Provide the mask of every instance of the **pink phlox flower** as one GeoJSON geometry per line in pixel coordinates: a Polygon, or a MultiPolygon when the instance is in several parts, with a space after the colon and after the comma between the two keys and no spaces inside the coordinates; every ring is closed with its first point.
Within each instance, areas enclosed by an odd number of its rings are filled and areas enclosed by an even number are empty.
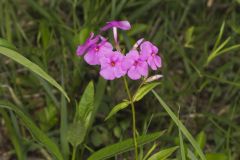
{"type": "Polygon", "coordinates": [[[94,37],[94,33],[92,31],[90,34],[90,37],[86,40],[84,44],[78,46],[76,53],[78,56],[82,56],[92,45],[96,44],[99,40],[99,35],[98,35],[94,37]]]}
{"type": "Polygon", "coordinates": [[[140,53],[142,56],[142,58],[146,60],[149,65],[153,70],[157,70],[157,68],[160,68],[162,66],[161,61],[161,60],[160,56],[157,55],[158,51],[158,48],[150,42],[148,41],[143,42],[140,46],[140,53]]]}
{"type": "Polygon", "coordinates": [[[123,30],[127,30],[131,29],[131,26],[129,22],[127,21],[109,21],[111,22],[107,22],[107,23],[103,28],[102,26],[101,31],[105,31],[111,28],[115,27],[123,30]]]}
{"type": "Polygon", "coordinates": [[[130,78],[134,80],[140,79],[142,75],[143,76],[147,76],[148,74],[148,67],[147,63],[144,59],[142,55],[140,55],[138,51],[134,49],[133,49],[129,51],[124,58],[124,60],[122,64],[122,68],[125,70],[127,70],[127,73],[130,78]]]}
{"type": "Polygon", "coordinates": [[[112,51],[105,54],[104,55],[100,60],[101,68],[100,74],[104,79],[108,80],[112,80],[116,78],[120,78],[122,76],[126,74],[126,70],[125,72],[122,68],[122,62],[124,57],[120,52],[116,51],[112,51]]]}
{"type": "Polygon", "coordinates": [[[88,64],[93,65],[98,65],[100,64],[100,60],[103,55],[109,53],[107,52],[112,52],[113,48],[111,44],[112,43],[106,42],[108,41],[104,38],[101,38],[102,41],[101,42],[97,44],[97,43],[92,45],[87,52],[84,57],[84,59],[88,64]]]}

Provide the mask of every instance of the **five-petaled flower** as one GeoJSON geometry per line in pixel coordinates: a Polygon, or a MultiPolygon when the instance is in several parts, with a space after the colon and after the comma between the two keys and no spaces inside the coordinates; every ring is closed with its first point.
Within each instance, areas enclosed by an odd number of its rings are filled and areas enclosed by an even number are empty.
{"type": "Polygon", "coordinates": [[[123,69],[128,71],[127,73],[130,78],[134,80],[140,79],[142,75],[143,76],[147,76],[148,72],[148,66],[146,61],[144,60],[142,55],[139,55],[138,51],[134,49],[132,50],[130,50],[128,54],[127,53],[122,64],[123,69]]]}
{"type": "Polygon", "coordinates": [[[158,51],[158,48],[151,43],[152,42],[147,41],[145,42],[143,42],[140,46],[141,51],[140,52],[143,56],[144,59],[148,61],[147,62],[149,65],[153,70],[158,70],[156,69],[161,67],[161,60],[160,56],[157,55],[158,51]]]}
{"type": "Polygon", "coordinates": [[[107,80],[112,80],[116,78],[120,78],[121,76],[125,75],[126,71],[125,72],[122,68],[122,62],[124,57],[120,52],[116,51],[114,52],[109,52],[105,54],[104,55],[100,60],[101,66],[101,68],[100,75],[106,79],[107,80]]]}
{"type": "Polygon", "coordinates": [[[107,39],[99,35],[94,36],[92,32],[89,37],[84,44],[78,46],[77,51],[77,55],[82,56],[85,52],[84,59],[88,64],[93,65],[101,65],[100,75],[107,80],[112,80],[116,78],[119,78],[127,74],[131,79],[136,80],[141,78],[142,76],[147,77],[148,75],[148,64],[152,70],[156,70],[161,67],[161,59],[158,55],[158,48],[150,42],[143,39],[138,40],[130,51],[125,55],[121,53],[118,40],[117,29],[128,30],[132,27],[128,21],[112,21],[107,23],[105,26],[101,28],[101,31],[105,31],[113,27],[113,32],[115,44],[115,50],[112,46],[107,40],[107,39]]]}

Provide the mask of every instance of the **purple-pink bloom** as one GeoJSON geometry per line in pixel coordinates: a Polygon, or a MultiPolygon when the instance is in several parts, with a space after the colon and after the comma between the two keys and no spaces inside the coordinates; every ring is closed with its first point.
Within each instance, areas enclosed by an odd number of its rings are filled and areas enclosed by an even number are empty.
{"type": "Polygon", "coordinates": [[[91,46],[95,44],[99,41],[99,37],[98,35],[94,37],[94,33],[92,32],[91,31],[90,36],[86,41],[84,44],[78,46],[76,53],[78,56],[82,56],[91,46]]]}
{"type": "Polygon", "coordinates": [[[127,72],[122,69],[122,62],[124,57],[120,52],[116,51],[112,51],[105,54],[104,55],[100,60],[101,68],[100,74],[104,79],[108,80],[112,80],[116,78],[120,78],[122,76],[127,72]]]}
{"type": "Polygon", "coordinates": [[[153,70],[158,70],[156,69],[161,67],[161,60],[160,56],[157,55],[158,51],[158,48],[151,43],[152,42],[147,41],[143,42],[140,46],[140,53],[143,57],[143,59],[147,60],[147,62],[149,65],[153,70]]]}
{"type": "Polygon", "coordinates": [[[101,31],[105,31],[111,28],[115,27],[123,30],[127,30],[131,29],[131,26],[129,22],[127,21],[111,21],[106,23],[108,24],[101,28],[101,31]]]}
{"type": "Polygon", "coordinates": [[[92,65],[96,65],[100,64],[100,60],[103,55],[109,52],[112,52],[113,47],[112,47],[111,43],[110,43],[105,40],[101,41],[101,42],[97,44],[93,44],[89,49],[86,54],[85,53],[84,59],[88,64],[92,65]]]}
{"type": "Polygon", "coordinates": [[[141,78],[141,76],[147,76],[148,74],[148,67],[147,63],[144,59],[142,55],[139,55],[138,51],[134,49],[132,51],[131,49],[127,55],[126,55],[122,64],[122,68],[125,70],[128,70],[127,74],[131,79],[136,80],[141,78]]]}

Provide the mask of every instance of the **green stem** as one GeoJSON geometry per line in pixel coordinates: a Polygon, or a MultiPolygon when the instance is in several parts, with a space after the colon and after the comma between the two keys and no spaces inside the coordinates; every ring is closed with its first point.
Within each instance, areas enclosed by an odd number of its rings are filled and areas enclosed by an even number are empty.
{"type": "Polygon", "coordinates": [[[76,152],[77,147],[73,146],[72,159],[70,160],[75,160],[76,152]]]}
{"type": "Polygon", "coordinates": [[[137,134],[136,129],[136,121],[135,108],[132,98],[128,85],[126,78],[125,76],[124,78],[124,82],[127,93],[131,104],[132,113],[132,117],[133,123],[132,122],[133,128],[133,137],[134,141],[135,155],[135,159],[138,160],[138,146],[136,136],[137,138],[136,132],[137,134]]]}

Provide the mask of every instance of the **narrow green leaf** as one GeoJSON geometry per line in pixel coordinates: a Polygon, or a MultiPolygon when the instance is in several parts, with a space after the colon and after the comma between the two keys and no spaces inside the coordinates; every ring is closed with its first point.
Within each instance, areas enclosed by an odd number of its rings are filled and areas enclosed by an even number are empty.
{"type": "Polygon", "coordinates": [[[131,30],[130,30],[127,32],[128,36],[133,36],[143,32],[146,31],[148,26],[145,24],[135,24],[134,26],[133,24],[131,30]]]}
{"type": "Polygon", "coordinates": [[[234,45],[232,46],[222,50],[215,55],[218,56],[224,53],[229,52],[236,49],[240,48],[240,44],[236,44],[238,45],[234,45]]]}
{"type": "Polygon", "coordinates": [[[176,146],[174,147],[173,147],[166,149],[160,151],[151,156],[148,160],[165,160],[175,152],[173,151],[175,151],[180,147],[176,146]]]}
{"type": "Polygon", "coordinates": [[[150,0],[144,5],[143,5],[137,9],[132,12],[130,18],[129,16],[129,20],[133,20],[141,16],[142,15],[147,13],[149,9],[150,10],[152,10],[150,9],[154,7],[162,0],[150,0]]]}
{"type": "Polygon", "coordinates": [[[196,138],[197,142],[199,145],[201,149],[203,149],[206,143],[206,135],[204,131],[201,131],[197,136],[196,138]]]}
{"type": "Polygon", "coordinates": [[[186,47],[193,48],[192,44],[191,44],[193,40],[193,38],[194,26],[192,26],[188,28],[185,34],[185,38],[184,36],[185,40],[185,42],[184,46],[186,47]]]}
{"type": "Polygon", "coordinates": [[[222,50],[225,45],[230,41],[231,37],[228,37],[217,49],[213,50],[209,56],[208,56],[207,60],[207,64],[208,64],[217,56],[220,51],[221,50],[222,50]]]}
{"type": "Polygon", "coordinates": [[[129,101],[124,101],[126,102],[122,102],[113,107],[113,108],[105,119],[106,120],[113,116],[114,115],[119,111],[127,107],[130,103],[129,101]]]}
{"type": "Polygon", "coordinates": [[[182,133],[179,127],[179,134],[180,146],[181,160],[186,160],[186,156],[184,143],[182,133]]]}
{"type": "Polygon", "coordinates": [[[180,129],[182,132],[186,137],[192,145],[202,160],[206,160],[206,158],[198,144],[194,139],[192,135],[190,133],[182,123],[176,116],[172,111],[168,105],[167,107],[167,104],[161,99],[157,93],[154,90],[152,91],[154,95],[162,106],[166,111],[175,123],[180,129]]]}
{"type": "Polygon", "coordinates": [[[0,38],[0,46],[1,46],[14,50],[16,50],[16,47],[12,44],[7,41],[7,40],[0,38]]]}
{"type": "Polygon", "coordinates": [[[146,160],[156,148],[158,146],[155,142],[152,147],[151,147],[143,158],[143,160],[146,160]]]}
{"type": "Polygon", "coordinates": [[[14,147],[16,154],[18,160],[25,160],[26,158],[25,151],[24,153],[23,146],[16,130],[14,127],[14,126],[11,122],[10,118],[6,111],[4,109],[0,109],[0,113],[2,116],[4,120],[8,133],[10,139],[12,143],[12,144],[14,147]]]}
{"type": "Polygon", "coordinates": [[[224,30],[225,26],[225,22],[224,20],[221,26],[219,34],[215,43],[214,46],[213,50],[215,50],[219,44],[221,40],[224,30]]]}
{"type": "Polygon", "coordinates": [[[192,151],[188,148],[187,151],[187,157],[191,160],[199,160],[192,151]]]}
{"type": "Polygon", "coordinates": [[[61,86],[50,76],[43,70],[37,65],[26,58],[19,53],[13,50],[6,47],[0,46],[0,53],[5,56],[6,56],[11,59],[22,65],[38,75],[47,81],[54,86],[61,92],[62,92],[67,99],[69,101],[70,101],[69,96],[68,98],[67,94],[61,86]]]}
{"type": "Polygon", "coordinates": [[[50,152],[59,160],[64,160],[62,155],[57,145],[43,132],[39,129],[27,114],[23,112],[20,108],[14,105],[7,102],[1,101],[0,102],[0,107],[5,108],[11,110],[12,110],[16,113],[23,122],[28,130],[29,130],[33,137],[45,147],[47,148],[49,152],[50,152]]]}
{"type": "MultiPolygon", "coordinates": [[[[92,154],[88,159],[89,160],[101,160],[109,158],[121,153],[129,151],[134,149],[134,143],[132,138],[131,138],[118,143],[116,143],[112,145],[110,145],[92,154]]],[[[160,137],[163,133],[164,132],[156,132],[158,133],[154,133],[147,135],[141,136],[137,138],[138,144],[138,146],[141,146],[145,144],[153,141],[160,137]]]]}
{"type": "Polygon", "coordinates": [[[133,98],[133,101],[138,101],[142,99],[145,95],[161,83],[157,82],[152,82],[154,83],[147,84],[141,87],[136,93],[133,98]]]}
{"type": "MultiPolygon", "coordinates": [[[[68,129],[68,116],[67,103],[65,98],[63,94],[61,94],[61,101],[60,105],[61,103],[60,112],[60,140],[61,150],[64,157],[64,160],[68,160],[69,158],[69,146],[67,138],[67,134],[66,130],[68,129]]],[[[61,74],[61,83],[63,87],[64,85],[64,78],[63,67],[62,65],[61,74]]]]}

